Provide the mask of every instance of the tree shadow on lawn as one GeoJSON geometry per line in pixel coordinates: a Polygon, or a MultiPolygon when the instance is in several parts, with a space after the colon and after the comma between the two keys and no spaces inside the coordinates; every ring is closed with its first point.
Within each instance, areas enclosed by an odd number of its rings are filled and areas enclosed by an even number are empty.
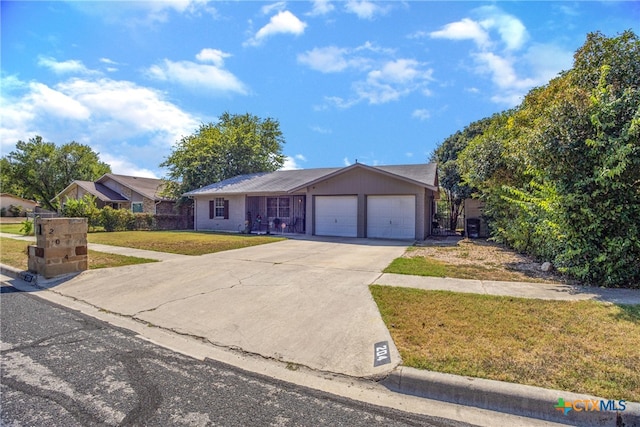
{"type": "Polygon", "coordinates": [[[616,321],[627,321],[635,324],[640,325],[640,304],[633,305],[629,304],[615,304],[621,311],[613,316],[616,321]]]}

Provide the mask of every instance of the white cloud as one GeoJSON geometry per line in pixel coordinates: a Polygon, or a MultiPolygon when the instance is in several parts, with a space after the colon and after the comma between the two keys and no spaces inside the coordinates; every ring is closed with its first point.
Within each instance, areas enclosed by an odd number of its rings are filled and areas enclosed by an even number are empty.
{"type": "Polygon", "coordinates": [[[312,16],[316,16],[325,15],[331,12],[335,9],[334,5],[328,0],[315,0],[311,3],[313,3],[312,10],[306,15],[312,16]]]}
{"type": "Polygon", "coordinates": [[[38,65],[47,68],[51,70],[57,74],[90,74],[95,73],[95,71],[89,70],[81,61],[77,60],[57,61],[54,57],[50,57],[38,56],[38,65]]]}
{"type": "Polygon", "coordinates": [[[514,68],[514,59],[500,56],[490,52],[479,53],[475,56],[478,61],[481,70],[487,70],[492,75],[492,79],[495,85],[502,89],[519,90],[527,89],[533,87],[538,81],[532,78],[519,78],[514,68]]]}
{"type": "Polygon", "coordinates": [[[157,173],[149,169],[140,167],[126,158],[122,157],[114,156],[108,153],[100,153],[100,160],[106,163],[110,166],[113,173],[118,174],[133,176],[152,178],[160,178],[157,173]]]}
{"type": "Polygon", "coordinates": [[[63,119],[82,120],[86,120],[90,118],[91,114],[88,108],[70,96],[62,92],[50,88],[43,84],[34,82],[30,84],[30,88],[31,92],[28,98],[36,114],[43,114],[63,119]]]}
{"type": "Polygon", "coordinates": [[[562,48],[553,44],[541,44],[537,43],[529,47],[523,57],[524,62],[526,66],[533,74],[537,76],[537,84],[543,84],[557,76],[559,72],[571,69],[573,65],[573,52],[562,48]]]}
{"type": "Polygon", "coordinates": [[[308,66],[312,69],[325,73],[339,72],[344,70],[351,64],[345,57],[349,51],[344,48],[339,48],[335,46],[327,46],[329,47],[315,48],[302,54],[298,55],[297,61],[308,66]]]}
{"type": "MultiPolygon", "coordinates": [[[[325,96],[324,100],[326,104],[335,106],[336,108],[345,109],[349,108],[359,103],[360,99],[354,97],[353,99],[347,100],[341,97],[335,96],[325,96]]],[[[324,105],[316,108],[317,112],[326,109],[324,105]]]]}
{"type": "Polygon", "coordinates": [[[371,104],[380,104],[396,100],[424,87],[428,82],[432,80],[432,69],[422,69],[422,64],[415,60],[411,59],[399,59],[386,62],[379,68],[369,72],[365,81],[356,82],[354,85],[359,98],[367,101],[371,104]]]}
{"type": "Polygon", "coordinates": [[[142,87],[127,81],[116,81],[108,79],[101,79],[93,81],[75,79],[57,85],[57,89],[86,106],[94,114],[106,121],[119,131],[130,136],[145,132],[164,133],[171,136],[174,141],[187,131],[191,132],[197,127],[198,122],[169,102],[164,100],[162,94],[150,88],[142,87]]]}
{"type": "Polygon", "coordinates": [[[269,23],[263,27],[250,39],[244,44],[256,46],[261,44],[268,37],[278,34],[288,34],[299,35],[303,34],[307,24],[297,18],[294,14],[287,10],[280,12],[271,18],[269,23]]]}
{"type": "Polygon", "coordinates": [[[111,72],[119,71],[117,70],[119,69],[115,66],[120,64],[108,58],[100,58],[99,61],[104,64],[107,64],[106,71],[111,72]]]}
{"type": "MultiPolygon", "coordinates": [[[[420,64],[416,61],[411,59],[401,59],[388,62],[383,65],[382,69],[369,72],[369,79],[382,80],[398,83],[403,83],[414,80],[423,74],[418,68],[420,64]]],[[[430,73],[424,73],[423,77],[426,78],[430,78],[430,73]]]]}
{"type": "Polygon", "coordinates": [[[37,134],[59,143],[73,140],[90,145],[103,156],[110,155],[115,158],[136,158],[148,166],[138,166],[138,169],[149,169],[158,166],[173,143],[197,129],[201,120],[185,112],[166,100],[161,92],[126,81],[117,81],[106,78],[92,79],[73,78],[50,87],[38,81],[18,87],[9,94],[3,91],[0,104],[3,111],[3,119],[0,129],[2,148],[10,151],[18,140],[25,140],[37,134]]]}
{"type": "Polygon", "coordinates": [[[479,47],[483,47],[487,45],[489,41],[489,35],[482,27],[479,23],[467,18],[465,18],[460,21],[447,24],[440,30],[429,33],[432,38],[441,38],[453,40],[473,40],[479,47]]]}
{"type": "Polygon", "coordinates": [[[222,67],[224,64],[224,59],[233,56],[230,54],[217,49],[204,48],[196,55],[196,59],[202,62],[209,62],[213,63],[216,67],[222,67]]]}
{"type": "Polygon", "coordinates": [[[346,156],[345,158],[344,156],[343,161],[344,166],[350,166],[352,164],[346,156]]]}
{"type": "Polygon", "coordinates": [[[365,0],[350,0],[345,3],[345,8],[348,12],[356,14],[360,19],[366,19],[371,20],[377,15],[385,14],[387,12],[387,8],[383,8],[378,4],[374,2],[365,0]]]}
{"type": "Polygon", "coordinates": [[[237,93],[245,96],[248,92],[247,87],[235,75],[223,68],[225,58],[232,56],[217,49],[204,49],[195,56],[198,60],[211,62],[215,65],[201,64],[189,61],[180,61],[174,62],[166,58],[162,63],[151,66],[146,73],[152,78],[163,81],[168,81],[199,90],[209,90],[218,93],[237,93]]]}
{"type": "Polygon", "coordinates": [[[495,29],[499,34],[502,41],[506,46],[507,49],[512,50],[520,49],[528,39],[528,34],[524,25],[519,19],[511,15],[505,13],[495,6],[483,6],[474,11],[485,18],[479,23],[482,27],[488,30],[495,29]]]}
{"type": "Polygon", "coordinates": [[[491,39],[490,31],[494,30],[498,32],[500,39],[508,50],[516,50],[521,48],[526,42],[529,36],[523,23],[517,18],[511,15],[505,13],[495,6],[483,6],[473,11],[482,18],[478,21],[468,18],[464,18],[459,21],[447,24],[439,30],[430,33],[431,38],[441,38],[453,40],[472,40],[480,48],[485,50],[492,48],[494,43],[491,39]]]}
{"type": "Polygon", "coordinates": [[[331,134],[332,132],[332,130],[328,128],[323,127],[316,125],[312,126],[309,128],[314,132],[321,134],[331,134]]]}
{"type": "Polygon", "coordinates": [[[214,3],[208,0],[173,0],[151,1],[124,1],[114,0],[114,1],[72,1],[68,3],[73,7],[87,14],[99,17],[110,23],[123,24],[131,28],[148,27],[169,22],[171,15],[176,14],[191,16],[198,16],[205,12],[214,17],[218,15],[216,9],[210,5],[214,3]],[[112,4],[117,1],[117,8],[112,4]]]}
{"type": "Polygon", "coordinates": [[[285,157],[285,161],[283,167],[279,170],[291,170],[302,169],[302,166],[298,163],[299,161],[306,162],[306,159],[304,155],[300,154],[297,154],[292,157],[291,156],[287,156],[285,157]]]}
{"type": "Polygon", "coordinates": [[[430,111],[426,109],[417,109],[412,112],[412,117],[421,120],[421,121],[429,119],[431,115],[430,111]]]}
{"type": "Polygon", "coordinates": [[[282,1],[278,2],[266,5],[261,8],[261,13],[268,15],[276,11],[279,12],[285,10],[286,6],[286,2],[282,1]]]}
{"type": "Polygon", "coordinates": [[[393,101],[418,90],[426,96],[430,95],[427,85],[432,79],[433,70],[428,68],[424,64],[409,58],[388,59],[387,56],[393,56],[395,52],[390,49],[386,49],[375,46],[368,42],[363,45],[353,49],[331,46],[320,48],[315,48],[298,56],[298,62],[308,66],[312,69],[325,73],[335,73],[350,70],[363,74],[362,78],[352,83],[353,95],[349,100],[338,96],[325,96],[325,102],[338,108],[348,108],[362,101],[367,101],[371,104],[380,104],[393,101]]]}
{"type": "MultiPolygon", "coordinates": [[[[551,44],[527,46],[529,35],[525,26],[517,17],[506,13],[496,6],[482,6],[472,12],[480,18],[476,20],[466,18],[446,25],[440,30],[430,33],[431,38],[444,38],[454,40],[473,40],[478,50],[469,52],[476,65],[474,71],[479,74],[489,75],[496,91],[491,97],[492,101],[511,107],[517,105],[531,88],[546,83],[558,73],[571,67],[573,54],[551,44]]],[[[466,88],[468,92],[478,93],[478,88],[466,88]]]]}

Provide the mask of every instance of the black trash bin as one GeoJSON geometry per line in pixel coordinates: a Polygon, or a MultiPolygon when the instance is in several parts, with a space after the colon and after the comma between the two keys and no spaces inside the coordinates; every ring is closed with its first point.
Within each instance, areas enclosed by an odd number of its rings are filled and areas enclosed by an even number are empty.
{"type": "Polygon", "coordinates": [[[472,238],[477,238],[479,237],[480,229],[480,219],[478,218],[468,218],[467,221],[466,227],[467,237],[472,238]]]}

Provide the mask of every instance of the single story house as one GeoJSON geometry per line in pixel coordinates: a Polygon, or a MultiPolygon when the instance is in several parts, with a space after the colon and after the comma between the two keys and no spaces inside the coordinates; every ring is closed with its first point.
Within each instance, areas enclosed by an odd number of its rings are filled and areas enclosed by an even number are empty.
{"type": "Polygon", "coordinates": [[[38,205],[37,201],[25,199],[21,197],[13,195],[9,193],[0,193],[0,210],[2,210],[3,214],[8,216],[12,215],[13,208],[17,208],[23,216],[26,216],[26,213],[35,211],[35,210],[38,205]]]}
{"type": "Polygon", "coordinates": [[[128,209],[135,213],[166,214],[173,214],[175,201],[160,195],[165,183],[160,179],[122,175],[107,173],[94,182],[75,180],[57,195],[55,199],[59,199],[61,208],[67,199],[80,199],[86,194],[92,194],[96,199],[97,208],[102,208],[108,205],[115,209],[128,209]]]}
{"type": "Polygon", "coordinates": [[[438,191],[438,182],[436,164],[397,165],[389,166],[369,166],[360,162],[346,167],[292,170],[283,170],[267,173],[258,173],[238,176],[183,194],[194,200],[194,230],[209,230],[298,233],[310,235],[422,240],[430,235],[438,191]]]}

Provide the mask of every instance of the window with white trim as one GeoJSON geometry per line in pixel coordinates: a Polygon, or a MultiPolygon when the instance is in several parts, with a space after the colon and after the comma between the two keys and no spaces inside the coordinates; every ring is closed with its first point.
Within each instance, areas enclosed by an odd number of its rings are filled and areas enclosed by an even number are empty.
{"type": "Polygon", "coordinates": [[[224,218],[225,216],[225,207],[224,198],[216,198],[215,201],[215,218],[224,218]]]}
{"type": "Polygon", "coordinates": [[[143,211],[143,202],[132,202],[131,207],[132,212],[135,213],[142,213],[143,211]]]}

